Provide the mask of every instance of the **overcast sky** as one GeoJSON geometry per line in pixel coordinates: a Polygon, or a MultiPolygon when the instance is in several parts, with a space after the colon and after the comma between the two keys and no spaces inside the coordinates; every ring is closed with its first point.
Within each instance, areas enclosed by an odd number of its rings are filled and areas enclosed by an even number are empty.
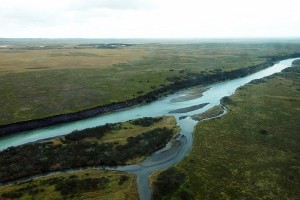
{"type": "Polygon", "coordinates": [[[55,38],[204,38],[227,37],[300,37],[300,0],[182,0],[0,0],[0,37],[32,37],[55,38]]]}

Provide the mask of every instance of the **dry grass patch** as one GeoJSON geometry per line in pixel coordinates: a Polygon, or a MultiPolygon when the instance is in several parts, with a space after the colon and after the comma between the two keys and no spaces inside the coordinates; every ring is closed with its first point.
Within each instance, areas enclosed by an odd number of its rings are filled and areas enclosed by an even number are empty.
{"type": "Polygon", "coordinates": [[[92,48],[78,49],[72,48],[31,50],[24,49],[20,51],[13,50],[7,49],[0,49],[0,72],[17,72],[37,70],[54,69],[77,68],[107,68],[111,67],[115,64],[122,63],[126,63],[132,60],[138,60],[147,54],[145,49],[138,47],[125,47],[127,48],[107,49],[98,49],[92,48]]]}

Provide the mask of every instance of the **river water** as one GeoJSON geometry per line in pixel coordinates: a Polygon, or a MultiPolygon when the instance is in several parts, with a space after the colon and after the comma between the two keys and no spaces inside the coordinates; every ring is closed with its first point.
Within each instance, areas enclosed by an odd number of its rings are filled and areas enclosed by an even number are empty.
{"type": "Polygon", "coordinates": [[[137,177],[139,193],[141,199],[150,199],[151,195],[148,179],[148,176],[155,171],[166,168],[175,164],[182,160],[192,147],[193,138],[192,135],[194,128],[197,122],[188,117],[180,120],[179,117],[202,113],[212,107],[220,104],[220,99],[225,96],[229,96],[233,94],[237,88],[255,79],[259,79],[271,75],[291,66],[292,62],[298,58],[281,61],[273,66],[253,74],[246,77],[240,78],[206,86],[208,90],[204,92],[202,96],[194,99],[178,102],[171,101],[174,99],[197,92],[197,87],[195,87],[180,91],[151,103],[119,111],[74,122],[47,127],[29,131],[22,132],[17,134],[0,138],[0,150],[6,149],[6,148],[40,140],[64,135],[76,130],[80,130],[101,125],[108,123],[115,123],[143,117],[153,117],[166,115],[169,116],[175,116],[178,124],[181,128],[181,136],[177,137],[181,144],[181,145],[175,148],[166,148],[155,153],[145,161],[136,165],[124,166],[119,166],[114,168],[108,167],[104,167],[107,169],[113,169],[135,173],[137,174],[137,177]],[[175,110],[201,104],[203,103],[209,103],[209,104],[200,109],[185,113],[175,113],[170,114],[169,112],[175,110]]]}

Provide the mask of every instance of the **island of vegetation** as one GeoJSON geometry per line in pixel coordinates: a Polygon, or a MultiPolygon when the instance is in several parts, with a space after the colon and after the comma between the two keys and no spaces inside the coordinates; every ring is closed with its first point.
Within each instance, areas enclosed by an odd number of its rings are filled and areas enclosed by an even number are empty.
{"type": "Polygon", "coordinates": [[[215,106],[209,109],[203,113],[199,114],[192,115],[191,117],[193,120],[200,121],[211,118],[216,117],[222,114],[223,112],[224,114],[224,110],[221,105],[216,105],[218,106],[215,106]]]}
{"type": "Polygon", "coordinates": [[[109,124],[79,131],[75,131],[63,137],[38,142],[15,147],[11,147],[1,152],[0,153],[0,182],[5,182],[17,180],[22,178],[54,171],[59,171],[67,169],[75,169],[80,167],[99,166],[111,166],[131,164],[138,162],[165,146],[179,130],[174,117],[160,117],[156,118],[143,118],[121,123],[109,124]]]}
{"type": "Polygon", "coordinates": [[[299,134],[300,126],[299,122],[300,112],[300,60],[293,62],[293,67],[285,69],[282,73],[276,74],[261,81],[254,81],[240,88],[233,96],[224,98],[223,102],[228,109],[228,113],[222,117],[198,123],[194,135],[194,145],[189,155],[177,166],[157,174],[154,183],[153,192],[154,199],[200,199],[296,199],[300,198],[300,180],[299,171],[300,161],[299,154],[300,150],[299,146],[300,138],[299,134]],[[177,180],[169,185],[171,179],[177,180]]]}
{"type": "Polygon", "coordinates": [[[169,112],[170,114],[177,113],[185,113],[200,109],[204,107],[210,103],[203,103],[201,104],[200,104],[192,106],[187,107],[174,110],[173,110],[169,112]]]}

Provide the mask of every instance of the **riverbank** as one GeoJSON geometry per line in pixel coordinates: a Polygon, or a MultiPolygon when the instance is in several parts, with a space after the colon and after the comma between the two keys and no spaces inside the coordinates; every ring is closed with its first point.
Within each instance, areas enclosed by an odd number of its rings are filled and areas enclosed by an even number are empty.
{"type": "Polygon", "coordinates": [[[228,113],[220,118],[198,123],[194,133],[194,144],[191,152],[176,168],[187,176],[177,189],[165,195],[169,198],[177,196],[182,192],[186,192],[196,199],[255,199],[259,198],[274,199],[296,199],[300,198],[299,187],[299,168],[300,164],[299,153],[299,123],[300,114],[299,110],[300,100],[300,78],[299,61],[294,61],[294,66],[270,77],[265,78],[263,82],[254,81],[238,89],[234,95],[226,98],[223,102],[228,109],[228,113]]]}
{"type": "Polygon", "coordinates": [[[5,125],[0,126],[0,137],[28,130],[64,123],[76,121],[83,119],[116,111],[128,108],[142,104],[151,102],[159,98],[163,95],[169,94],[177,91],[182,89],[198,85],[207,85],[209,84],[245,76],[261,70],[266,68],[274,64],[278,61],[283,59],[292,58],[300,56],[298,53],[283,56],[269,57],[268,61],[264,63],[243,68],[236,69],[231,71],[225,71],[215,72],[212,74],[202,75],[204,74],[189,74],[189,79],[183,80],[173,79],[173,82],[168,85],[160,87],[162,88],[155,89],[140,96],[132,99],[121,102],[113,103],[84,110],[79,112],[57,115],[50,117],[45,118],[26,121],[5,125]]]}

